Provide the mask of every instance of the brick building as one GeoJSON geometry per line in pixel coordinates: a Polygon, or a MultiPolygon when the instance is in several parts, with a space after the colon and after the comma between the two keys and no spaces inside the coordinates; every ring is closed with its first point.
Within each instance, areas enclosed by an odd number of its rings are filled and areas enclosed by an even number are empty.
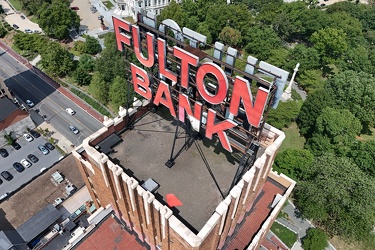
{"type": "MultiPolygon", "coordinates": [[[[104,120],[105,127],[90,136],[73,153],[96,207],[102,207],[111,204],[117,215],[132,231],[136,232],[140,240],[146,242],[154,249],[258,249],[263,239],[294,187],[295,182],[282,174],[278,175],[271,168],[277,151],[285,137],[284,133],[266,124],[261,137],[261,149],[254,164],[231,189],[227,189],[234,173],[227,170],[233,168],[232,158],[225,157],[230,161],[212,158],[222,153],[204,151],[207,160],[216,163],[210,166],[213,172],[218,171],[215,178],[221,187],[222,197],[209,178],[204,178],[204,171],[195,176],[193,166],[199,165],[193,159],[198,157],[192,147],[185,151],[194,153],[176,161],[176,165],[169,169],[163,164],[169,155],[170,143],[173,138],[164,136],[157,137],[156,134],[167,133],[174,126],[172,121],[164,120],[148,111],[147,103],[138,102],[137,106],[143,107],[129,110],[132,119],[127,119],[126,110],[121,109],[118,117],[104,120]],[[115,133],[119,134],[127,125],[127,121],[136,119],[133,130],[127,130],[120,135],[123,142],[112,148],[115,152],[108,155],[101,152],[100,143],[115,133]],[[151,192],[142,186],[149,177],[156,181],[160,187],[157,192],[151,192]],[[171,192],[183,203],[181,207],[170,206],[166,198],[171,192]],[[146,133],[152,129],[156,130],[154,136],[146,133]],[[143,127],[150,123],[151,127],[143,127]],[[149,148],[155,148],[154,152],[149,148]],[[208,200],[208,204],[203,204],[208,200]]],[[[204,146],[205,141],[201,148],[214,150],[220,146],[212,145],[204,146]]]]}

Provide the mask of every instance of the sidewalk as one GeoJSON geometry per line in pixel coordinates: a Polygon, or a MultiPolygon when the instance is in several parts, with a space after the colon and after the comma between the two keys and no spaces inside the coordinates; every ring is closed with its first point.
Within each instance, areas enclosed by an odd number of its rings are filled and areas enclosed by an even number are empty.
{"type": "Polygon", "coordinates": [[[56,145],[60,147],[66,154],[68,154],[72,151],[74,147],[71,147],[72,143],[59,132],[50,124],[46,123],[48,122],[44,122],[37,128],[40,128],[44,130],[47,129],[51,132],[52,132],[52,136],[51,137],[55,139],[57,141],[56,145]]]}

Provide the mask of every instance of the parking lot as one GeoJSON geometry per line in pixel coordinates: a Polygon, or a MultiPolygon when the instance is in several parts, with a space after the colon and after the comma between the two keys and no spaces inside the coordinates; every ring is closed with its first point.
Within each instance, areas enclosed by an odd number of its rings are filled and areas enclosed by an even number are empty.
{"type": "Polygon", "coordinates": [[[0,186],[0,196],[8,192],[10,193],[15,191],[19,188],[26,184],[36,176],[40,174],[42,168],[49,168],[56,162],[57,162],[62,155],[58,151],[57,149],[51,150],[47,155],[43,155],[41,151],[38,148],[39,145],[43,145],[47,142],[43,136],[38,137],[40,138],[34,138],[34,141],[28,142],[23,138],[18,139],[17,141],[21,146],[20,150],[15,150],[13,147],[8,145],[4,147],[8,152],[10,154],[6,158],[0,157],[0,172],[7,171],[13,176],[13,179],[9,181],[5,180],[1,175],[0,177],[3,182],[0,186]],[[19,162],[23,159],[29,159],[26,157],[30,154],[34,154],[39,160],[38,162],[34,163],[28,168],[21,172],[17,172],[13,165],[15,162],[19,162]]]}
{"type": "MultiPolygon", "coordinates": [[[[80,30],[86,30],[88,31],[97,29],[101,28],[101,21],[97,19],[99,15],[101,15],[100,11],[100,7],[96,13],[92,13],[90,10],[91,3],[87,0],[81,1],[83,0],[73,0],[70,5],[70,6],[74,7],[78,7],[77,13],[80,17],[81,22],[80,20],[81,27],[80,25],[80,30]]],[[[108,23],[104,22],[106,26],[108,23]]]]}

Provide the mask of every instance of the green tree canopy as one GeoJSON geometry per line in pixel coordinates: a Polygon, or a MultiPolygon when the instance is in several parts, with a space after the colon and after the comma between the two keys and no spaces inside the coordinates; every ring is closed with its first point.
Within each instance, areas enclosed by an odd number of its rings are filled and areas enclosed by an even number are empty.
{"type": "Polygon", "coordinates": [[[238,45],[241,41],[241,32],[228,26],[227,26],[223,28],[219,35],[220,40],[225,44],[229,46],[233,46],[234,47],[238,45]]]}
{"type": "MultiPolygon", "coordinates": [[[[315,127],[312,138],[307,141],[307,145],[313,152],[316,155],[324,153],[323,149],[327,151],[327,149],[318,144],[324,138],[329,141],[329,145],[332,147],[333,151],[341,155],[343,155],[347,153],[355,140],[355,136],[359,134],[362,128],[360,121],[352,114],[348,110],[342,109],[338,109],[327,107],[322,110],[320,116],[316,120],[315,127]]],[[[326,143],[323,143],[324,147],[326,147],[326,143]]]]}
{"type": "Polygon", "coordinates": [[[325,232],[318,228],[311,228],[307,230],[307,235],[303,238],[302,242],[302,246],[304,250],[325,250],[328,245],[328,236],[325,232]]]}
{"type": "Polygon", "coordinates": [[[43,68],[47,70],[47,72],[51,73],[51,74],[59,76],[63,76],[65,75],[72,70],[74,65],[72,57],[70,53],[58,43],[54,42],[46,43],[45,50],[40,52],[42,57],[41,64],[43,68]]]}
{"type": "Polygon", "coordinates": [[[361,141],[357,141],[357,143],[353,144],[352,148],[349,153],[348,155],[357,165],[363,171],[367,174],[375,178],[375,141],[371,140],[365,142],[361,141]]]}
{"type": "Polygon", "coordinates": [[[114,79],[113,83],[110,87],[109,94],[109,98],[112,105],[115,110],[117,110],[121,106],[125,108],[126,108],[126,104],[128,100],[130,106],[133,101],[134,93],[134,92],[131,84],[128,84],[126,80],[118,76],[114,79]]]}
{"type": "Polygon", "coordinates": [[[277,109],[270,109],[267,119],[267,123],[268,123],[275,127],[279,129],[290,126],[291,123],[295,121],[299,113],[302,103],[303,102],[298,101],[291,100],[284,102],[280,102],[277,109]]]}
{"type": "Polygon", "coordinates": [[[307,168],[308,168],[312,165],[314,157],[310,151],[303,149],[287,149],[276,156],[273,168],[275,170],[282,173],[295,180],[302,180],[306,179],[305,173],[307,168]]]}
{"type": "Polygon", "coordinates": [[[329,79],[326,84],[326,89],[331,93],[331,97],[335,102],[336,106],[339,108],[347,109],[361,121],[363,127],[367,129],[375,124],[375,78],[370,74],[362,72],[344,71],[329,79]]]}
{"type": "Polygon", "coordinates": [[[47,3],[43,4],[38,11],[38,24],[48,36],[51,36],[60,39],[69,38],[69,29],[78,29],[80,23],[80,19],[77,13],[69,8],[69,1],[63,0],[53,0],[51,4],[47,3]]]}
{"type": "Polygon", "coordinates": [[[314,33],[313,33],[310,40],[314,44],[314,48],[319,52],[322,65],[323,66],[327,65],[331,63],[335,63],[336,61],[342,57],[343,53],[345,53],[348,47],[346,40],[346,35],[344,31],[340,29],[330,28],[324,28],[314,33]]]}
{"type": "Polygon", "coordinates": [[[90,36],[86,37],[84,52],[92,55],[96,54],[102,51],[102,49],[100,45],[98,40],[91,36],[90,36]]]}
{"type": "Polygon", "coordinates": [[[375,190],[375,180],[364,173],[349,159],[345,157],[338,157],[332,154],[327,154],[316,158],[310,168],[307,169],[307,179],[299,182],[296,188],[295,193],[296,200],[303,217],[311,219],[331,235],[339,235],[353,239],[365,239],[369,237],[373,228],[375,215],[375,200],[372,198],[375,190]]]}
{"type": "Polygon", "coordinates": [[[92,95],[95,98],[100,102],[105,105],[108,101],[108,95],[109,87],[108,83],[105,82],[103,75],[99,72],[95,72],[93,76],[89,87],[89,91],[92,95]]]}

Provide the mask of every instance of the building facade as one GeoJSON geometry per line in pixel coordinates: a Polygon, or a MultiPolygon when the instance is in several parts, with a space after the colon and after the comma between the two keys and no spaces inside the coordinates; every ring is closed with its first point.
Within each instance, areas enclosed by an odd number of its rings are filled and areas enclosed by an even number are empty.
{"type": "MultiPolygon", "coordinates": [[[[103,128],[84,140],[83,144],[73,152],[80,170],[96,207],[105,207],[110,204],[118,217],[124,222],[129,229],[137,233],[140,240],[148,243],[152,249],[226,249],[228,245],[237,246],[232,238],[241,228],[241,221],[248,220],[253,226],[252,232],[247,232],[246,246],[247,249],[258,249],[261,243],[294,187],[295,182],[282,174],[275,173],[271,167],[277,152],[285,137],[283,132],[265,123],[261,139],[262,145],[265,149],[264,153],[256,160],[254,165],[244,174],[239,182],[230,190],[228,195],[219,203],[209,219],[198,233],[194,233],[184,221],[177,218],[172,209],[152,193],[142,187],[136,179],[125,172],[123,168],[111,161],[108,156],[98,151],[94,145],[106,138],[113,133],[117,133],[125,128],[128,120],[126,110],[120,109],[119,116],[113,119],[105,119],[103,128]],[[270,181],[281,188],[281,193],[267,193],[266,188],[270,181]],[[268,196],[269,202],[263,207],[258,207],[263,203],[259,200],[268,196]],[[260,220],[256,212],[265,211],[265,217],[260,220]]],[[[138,102],[133,107],[142,106],[143,108],[129,110],[129,115],[141,117],[147,110],[147,103],[138,102]]]]}

